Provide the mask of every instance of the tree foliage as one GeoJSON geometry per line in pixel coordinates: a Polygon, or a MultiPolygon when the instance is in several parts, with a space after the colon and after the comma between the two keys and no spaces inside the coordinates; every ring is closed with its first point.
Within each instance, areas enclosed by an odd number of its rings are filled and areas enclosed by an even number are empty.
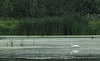
{"type": "Polygon", "coordinates": [[[34,18],[41,17],[49,16],[51,17],[56,16],[60,16],[72,13],[76,13],[76,12],[81,14],[84,15],[89,14],[87,13],[94,14],[92,13],[100,14],[100,0],[0,0],[0,6],[1,10],[0,11],[2,14],[2,16],[6,16],[19,17],[36,17],[34,18]]]}

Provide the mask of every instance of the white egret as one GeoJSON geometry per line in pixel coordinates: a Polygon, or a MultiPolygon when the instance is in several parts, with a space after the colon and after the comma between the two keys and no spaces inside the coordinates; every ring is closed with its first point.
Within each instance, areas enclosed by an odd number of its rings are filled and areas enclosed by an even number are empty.
{"type": "Polygon", "coordinates": [[[71,47],[75,48],[79,48],[80,46],[79,45],[75,45],[71,43],[71,47]]]}

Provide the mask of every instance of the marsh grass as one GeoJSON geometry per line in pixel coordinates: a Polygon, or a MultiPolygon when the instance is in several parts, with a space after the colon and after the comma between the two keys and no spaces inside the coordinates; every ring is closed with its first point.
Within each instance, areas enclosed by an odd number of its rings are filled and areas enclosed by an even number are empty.
{"type": "Polygon", "coordinates": [[[99,35],[100,33],[100,24],[99,26],[100,22],[98,18],[99,18],[98,16],[96,17],[89,18],[92,16],[87,17],[89,16],[80,16],[80,14],[76,13],[71,13],[73,14],[69,14],[62,17],[57,17],[59,16],[54,17],[38,18],[23,18],[17,21],[16,20],[10,21],[12,20],[0,21],[0,35],[42,35],[43,38],[43,35],[93,35],[91,34],[95,35],[99,35]]]}
{"type": "Polygon", "coordinates": [[[8,48],[9,45],[7,41],[6,45],[8,48]]]}
{"type": "Polygon", "coordinates": [[[10,46],[13,47],[14,46],[13,41],[13,39],[10,39],[10,46]]]}
{"type": "Polygon", "coordinates": [[[35,40],[32,45],[35,46],[35,40]]]}
{"type": "Polygon", "coordinates": [[[91,39],[93,39],[95,37],[92,35],[91,39]]]}
{"type": "Polygon", "coordinates": [[[24,45],[23,39],[22,38],[20,45],[20,47],[23,47],[24,45]]]}
{"type": "MultiPolygon", "coordinates": [[[[14,47],[14,40],[13,39],[9,39],[10,41],[11,42],[6,42],[6,46],[8,47],[11,46],[9,47],[14,47]]],[[[19,46],[21,47],[25,46],[23,39],[21,39],[20,42],[19,46]]],[[[28,45],[31,46],[35,46],[35,44],[36,46],[35,41],[33,41],[32,44],[28,45]]],[[[16,46],[16,45],[15,44],[15,46],[16,46]]],[[[26,44],[26,46],[27,46],[27,45],[26,44]]]]}
{"type": "Polygon", "coordinates": [[[35,43],[33,42],[32,46],[35,46],[35,43]]]}

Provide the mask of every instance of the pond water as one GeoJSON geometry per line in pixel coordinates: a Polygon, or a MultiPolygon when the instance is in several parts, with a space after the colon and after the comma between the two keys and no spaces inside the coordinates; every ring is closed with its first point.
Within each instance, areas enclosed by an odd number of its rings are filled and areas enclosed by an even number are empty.
{"type": "Polygon", "coordinates": [[[77,61],[81,59],[82,60],[92,60],[90,59],[94,60],[98,59],[99,61],[100,55],[100,36],[98,35],[94,36],[96,35],[92,35],[88,36],[0,36],[0,59],[1,57],[0,61],[5,61],[9,59],[10,60],[18,61],[19,60],[23,61],[23,60],[25,61],[30,60],[30,61],[34,59],[35,60],[45,60],[49,59],[49,60],[53,59],[59,61],[56,59],[63,60],[68,60],[70,61],[70,59],[74,61],[77,60],[77,61]],[[73,45],[78,45],[81,47],[79,48],[75,48],[71,46],[71,43],[73,43],[73,45]]]}

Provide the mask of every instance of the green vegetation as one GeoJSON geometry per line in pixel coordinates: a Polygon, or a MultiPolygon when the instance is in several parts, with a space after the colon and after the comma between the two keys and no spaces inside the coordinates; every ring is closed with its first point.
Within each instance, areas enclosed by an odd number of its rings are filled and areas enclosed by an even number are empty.
{"type": "Polygon", "coordinates": [[[100,30],[99,32],[100,28],[100,21],[99,20],[97,21],[93,21],[89,23],[89,29],[91,34],[93,34],[100,35],[100,30]]]}
{"type": "Polygon", "coordinates": [[[5,21],[1,20],[0,23],[0,35],[12,35],[13,34],[18,23],[18,21],[9,20],[5,21]]]}
{"type": "Polygon", "coordinates": [[[8,48],[9,45],[7,41],[6,45],[8,48]]]}
{"type": "Polygon", "coordinates": [[[23,47],[24,45],[23,39],[22,41],[21,39],[20,47],[23,47]]]}
{"type": "Polygon", "coordinates": [[[40,19],[34,18],[26,18],[14,21],[10,20],[12,21],[7,20],[3,21],[0,21],[0,35],[91,35],[95,34],[96,35],[100,34],[100,24],[99,26],[100,22],[99,19],[97,20],[94,19],[92,20],[86,16],[81,16],[78,14],[71,14],[61,17],[53,17],[39,18],[40,19]]]}
{"type": "Polygon", "coordinates": [[[100,33],[100,20],[100,0],[68,0],[0,0],[0,35],[94,35],[92,34],[99,35],[100,33]]]}
{"type": "Polygon", "coordinates": [[[10,39],[10,46],[13,47],[14,46],[13,39],[10,39]]]}

